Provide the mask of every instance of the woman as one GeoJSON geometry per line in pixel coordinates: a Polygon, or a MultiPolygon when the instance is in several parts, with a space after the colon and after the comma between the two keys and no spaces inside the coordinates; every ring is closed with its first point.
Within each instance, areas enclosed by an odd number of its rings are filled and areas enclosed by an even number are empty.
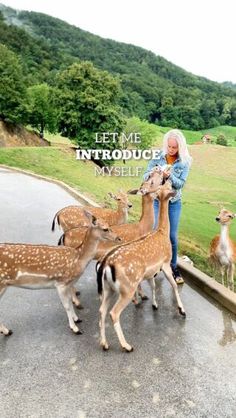
{"type": "MultiPolygon", "coordinates": [[[[171,265],[173,273],[173,277],[175,278],[177,284],[181,284],[185,282],[177,268],[178,236],[178,228],[180,219],[182,203],[181,200],[181,192],[189,173],[190,165],[191,167],[192,158],[189,154],[187,147],[186,140],[182,132],[176,129],[168,131],[164,136],[163,141],[163,148],[160,150],[157,158],[150,161],[144,176],[144,180],[148,179],[149,172],[157,165],[162,167],[164,180],[170,179],[172,186],[176,191],[176,195],[170,200],[169,205],[170,234],[170,238],[172,246],[172,256],[171,265]]],[[[159,202],[156,198],[154,202],[154,210],[155,218],[154,229],[156,228],[158,223],[159,202]]]]}

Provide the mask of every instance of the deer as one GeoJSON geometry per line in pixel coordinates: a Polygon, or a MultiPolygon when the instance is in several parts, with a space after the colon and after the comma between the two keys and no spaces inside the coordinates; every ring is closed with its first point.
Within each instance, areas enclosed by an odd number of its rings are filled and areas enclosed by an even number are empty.
{"type": "MultiPolygon", "coordinates": [[[[84,212],[90,222],[90,226],[87,229],[83,242],[76,248],[63,247],[44,245],[22,244],[4,243],[0,245],[0,298],[8,288],[12,286],[30,289],[35,289],[56,288],[60,299],[66,312],[71,330],[76,334],[82,334],[82,332],[76,324],[81,322],[74,310],[72,302],[71,288],[82,274],[88,264],[93,258],[97,250],[98,243],[102,240],[120,241],[120,239],[108,226],[107,224],[95,218],[91,213],[84,212]]],[[[12,331],[0,323],[0,332],[7,336],[12,334],[12,331]]]]}
{"type": "Polygon", "coordinates": [[[226,282],[226,286],[232,290],[234,290],[234,277],[236,257],[236,242],[231,239],[229,235],[229,227],[232,221],[236,216],[236,214],[224,208],[222,208],[219,213],[215,219],[220,224],[221,228],[220,235],[215,236],[212,240],[210,244],[210,260],[214,267],[220,269],[221,275],[221,280],[223,286],[226,282]]]}
{"type": "Polygon", "coordinates": [[[130,302],[134,295],[138,285],[142,280],[153,278],[159,271],[163,272],[173,288],[176,299],[179,312],[183,317],[187,317],[178,292],[178,287],[173,277],[170,264],[172,255],[172,249],[169,235],[170,229],[168,210],[169,199],[177,193],[172,190],[171,182],[167,180],[164,185],[160,186],[156,194],[160,203],[158,228],[152,232],[136,240],[117,247],[108,253],[103,259],[99,267],[97,274],[98,293],[101,295],[100,318],[100,334],[101,338],[100,343],[104,350],[108,350],[109,346],[106,338],[105,329],[105,325],[106,317],[113,294],[117,295],[118,299],[110,311],[110,315],[113,323],[114,328],[121,346],[125,351],[129,352],[133,351],[133,347],[125,339],[120,323],[120,315],[130,302]]]}
{"type": "MultiPolygon", "coordinates": [[[[142,193],[137,189],[133,189],[127,192],[133,195],[138,194],[142,194],[142,212],[139,221],[134,223],[118,225],[113,225],[112,230],[117,233],[124,242],[133,240],[145,235],[151,231],[153,227],[154,222],[153,203],[154,197],[152,194],[153,192],[143,188],[142,193]]],[[[83,239],[87,229],[86,225],[80,225],[80,226],[68,229],[63,234],[59,239],[58,245],[62,245],[73,247],[77,247],[81,243],[83,239]]],[[[105,253],[114,247],[115,243],[109,242],[104,243],[100,243],[98,247],[97,252],[95,259],[99,259],[104,256],[105,253]]],[[[148,187],[149,185],[148,181],[147,183],[148,187]]]]}
{"type": "MultiPolygon", "coordinates": [[[[112,231],[118,235],[124,243],[135,240],[152,231],[154,223],[154,216],[153,201],[155,197],[154,193],[163,180],[163,175],[162,171],[155,169],[151,173],[149,178],[143,183],[141,188],[128,191],[127,193],[133,195],[138,194],[142,195],[142,213],[139,222],[127,224],[112,226],[112,231]]],[[[86,232],[86,227],[79,227],[70,229],[61,236],[58,242],[59,245],[64,245],[74,247],[78,246],[81,243],[86,232]]],[[[95,255],[94,259],[98,260],[97,267],[98,268],[100,259],[109,251],[118,244],[114,242],[100,242],[97,248],[97,252],[95,255]]],[[[148,299],[142,290],[141,286],[138,287],[138,292],[133,300],[134,304],[138,307],[138,295],[144,300],[148,299]]],[[[157,305],[155,293],[155,282],[153,278],[152,289],[152,305],[153,309],[157,309],[157,305]]],[[[81,307],[80,301],[77,297],[75,288],[74,290],[73,295],[73,301],[77,308],[81,307]]]]}
{"type": "Polygon", "coordinates": [[[132,208],[132,204],[133,203],[129,202],[127,194],[121,190],[116,194],[116,195],[110,192],[108,194],[111,198],[117,201],[117,210],[114,210],[106,208],[89,206],[82,206],[82,207],[74,205],[68,206],[58,211],[55,215],[52,224],[51,230],[54,231],[56,222],[57,221],[58,225],[65,231],[68,229],[81,225],[88,226],[88,220],[84,214],[84,210],[86,210],[93,214],[96,218],[100,218],[104,220],[110,226],[115,225],[119,225],[127,222],[128,218],[128,210],[132,208]]]}

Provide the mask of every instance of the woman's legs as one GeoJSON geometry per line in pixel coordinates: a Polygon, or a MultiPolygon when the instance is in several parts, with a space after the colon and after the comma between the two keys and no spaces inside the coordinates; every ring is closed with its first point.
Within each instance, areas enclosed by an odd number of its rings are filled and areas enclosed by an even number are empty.
{"type": "Polygon", "coordinates": [[[173,203],[169,203],[169,210],[170,230],[170,238],[172,246],[172,256],[171,265],[172,269],[176,269],[177,267],[177,263],[178,243],[178,230],[181,212],[182,205],[181,200],[178,200],[173,203]]]}
{"type": "MultiPolygon", "coordinates": [[[[169,202],[169,210],[170,232],[170,237],[172,248],[172,255],[171,266],[173,271],[175,277],[180,277],[180,275],[177,270],[177,264],[178,242],[178,230],[181,212],[182,207],[182,203],[181,200],[177,200],[177,201],[173,203],[169,202]]],[[[158,200],[154,200],[154,215],[155,217],[154,228],[152,229],[156,229],[158,225],[159,202],[158,200]]]]}
{"type": "Polygon", "coordinates": [[[156,198],[154,201],[153,208],[154,206],[154,224],[153,229],[156,229],[158,225],[158,221],[159,207],[159,202],[156,198]]]}

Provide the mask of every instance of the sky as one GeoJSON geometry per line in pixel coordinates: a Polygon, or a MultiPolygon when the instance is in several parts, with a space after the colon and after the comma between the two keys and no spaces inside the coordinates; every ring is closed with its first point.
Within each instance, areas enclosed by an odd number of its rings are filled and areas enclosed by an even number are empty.
{"type": "Polygon", "coordinates": [[[48,0],[0,0],[5,5],[20,10],[29,10],[44,13],[61,19],[69,23],[102,37],[136,45],[152,51],[157,55],[160,55],[175,64],[194,74],[199,75],[218,82],[229,81],[236,83],[236,61],[235,57],[236,41],[235,31],[236,21],[236,0],[230,0],[114,0],[69,0],[57,2],[48,0]]]}

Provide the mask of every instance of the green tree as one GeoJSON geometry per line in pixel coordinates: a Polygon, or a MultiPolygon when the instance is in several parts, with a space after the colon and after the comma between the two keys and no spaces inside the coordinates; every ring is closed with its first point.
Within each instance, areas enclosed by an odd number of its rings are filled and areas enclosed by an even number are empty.
{"type": "Polygon", "coordinates": [[[27,91],[28,97],[28,110],[29,118],[28,120],[31,125],[39,131],[41,137],[43,138],[45,129],[52,133],[56,133],[57,121],[57,114],[55,102],[55,98],[56,94],[54,88],[50,87],[45,83],[29,87],[27,91]]]}
{"type": "Polygon", "coordinates": [[[21,65],[16,55],[5,46],[0,43],[0,54],[1,58],[0,63],[0,81],[1,79],[0,88],[0,118],[3,120],[15,122],[25,122],[25,117],[26,91],[24,83],[24,79],[21,65]]]}
{"type": "Polygon", "coordinates": [[[219,134],[217,137],[216,143],[219,145],[226,146],[228,146],[228,142],[224,134],[219,134]]]}
{"type": "Polygon", "coordinates": [[[120,95],[120,85],[118,80],[105,71],[97,70],[90,62],[74,63],[67,69],[58,75],[57,86],[59,90],[58,98],[59,124],[59,129],[62,134],[72,139],[76,139],[79,146],[94,149],[116,149],[118,144],[113,142],[103,144],[95,142],[96,134],[100,134],[103,132],[115,132],[119,134],[122,130],[124,122],[118,102],[120,95]]]}
{"type": "Polygon", "coordinates": [[[217,126],[218,122],[219,113],[217,107],[215,100],[214,100],[207,99],[203,101],[200,107],[200,114],[204,122],[205,126],[203,127],[208,128],[209,128],[213,126],[217,126]]]}
{"type": "MultiPolygon", "coordinates": [[[[137,117],[133,117],[126,120],[126,125],[124,128],[124,132],[127,138],[133,133],[139,133],[140,135],[140,143],[136,143],[134,144],[136,148],[143,149],[147,149],[151,147],[155,142],[157,137],[157,133],[158,131],[156,125],[152,124],[151,125],[148,121],[142,120],[141,120],[137,117]]],[[[123,145],[129,145],[128,141],[123,145]]]]}
{"type": "Polygon", "coordinates": [[[230,101],[226,101],[224,105],[220,119],[220,122],[223,124],[228,124],[230,122],[231,116],[231,105],[230,101]]]}
{"type": "Polygon", "coordinates": [[[235,126],[236,126],[236,100],[233,100],[232,98],[230,109],[231,116],[230,121],[230,125],[235,126]]]}

